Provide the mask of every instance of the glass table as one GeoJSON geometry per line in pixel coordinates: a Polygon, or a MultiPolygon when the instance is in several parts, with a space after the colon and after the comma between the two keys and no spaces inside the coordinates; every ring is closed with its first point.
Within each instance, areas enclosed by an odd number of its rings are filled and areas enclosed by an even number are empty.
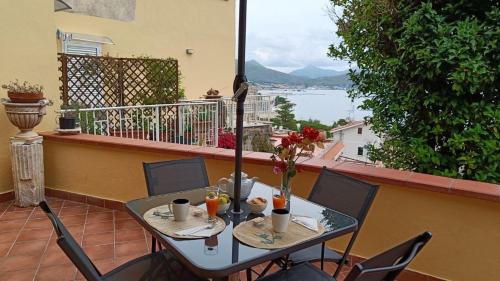
{"type": "MultiPolygon", "coordinates": [[[[227,211],[228,215],[221,216],[226,223],[226,229],[220,233],[209,238],[189,240],[172,238],[161,233],[147,223],[143,218],[143,214],[150,209],[168,203],[177,198],[188,198],[192,204],[204,207],[205,189],[193,190],[133,200],[126,204],[127,211],[169,251],[175,255],[185,266],[198,275],[219,280],[229,280],[230,276],[238,273],[238,272],[265,262],[274,260],[294,252],[332,239],[354,231],[358,228],[356,219],[341,213],[316,204],[296,196],[291,196],[291,215],[307,216],[316,218],[325,226],[326,231],[320,236],[290,247],[270,250],[254,248],[241,243],[233,236],[233,228],[241,222],[255,218],[256,216],[248,213],[249,207],[243,200],[241,206],[245,211],[243,215],[234,215],[230,213],[232,207],[227,211]]],[[[267,199],[268,203],[263,215],[270,215],[272,210],[272,187],[258,182],[255,183],[249,198],[260,197],[267,199]]]]}

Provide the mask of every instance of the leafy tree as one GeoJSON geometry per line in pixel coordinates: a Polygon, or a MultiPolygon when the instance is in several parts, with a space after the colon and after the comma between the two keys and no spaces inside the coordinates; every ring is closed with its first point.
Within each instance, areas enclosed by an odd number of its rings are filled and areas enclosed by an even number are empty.
{"type": "Polygon", "coordinates": [[[355,86],[349,93],[351,98],[367,98],[361,108],[373,111],[373,117],[367,119],[372,125],[372,130],[384,138],[384,144],[379,148],[371,147],[370,155],[390,167],[407,169],[439,175],[498,183],[500,179],[500,115],[499,96],[500,74],[500,10],[498,1],[488,0],[449,0],[425,1],[405,0],[401,1],[379,0],[331,0],[333,7],[342,6],[342,14],[336,17],[339,35],[344,39],[340,44],[330,46],[329,56],[355,62],[359,69],[350,71],[350,77],[355,86]]]}
{"type": "Polygon", "coordinates": [[[341,126],[347,125],[350,122],[345,119],[342,118],[338,120],[333,123],[332,128],[335,128],[341,126]]]}
{"type": "Polygon", "coordinates": [[[325,131],[328,138],[330,135],[330,131],[332,128],[332,127],[321,123],[319,120],[307,119],[309,120],[299,120],[298,123],[300,123],[300,128],[307,127],[305,126],[310,127],[320,131],[325,131]]]}
{"type": "Polygon", "coordinates": [[[274,105],[277,106],[278,106],[286,102],[287,99],[285,97],[277,96],[274,101],[274,105]]]}
{"type": "Polygon", "coordinates": [[[277,112],[277,117],[272,119],[273,125],[278,127],[281,126],[286,129],[293,130],[297,130],[297,121],[295,120],[295,116],[293,112],[293,108],[295,107],[295,104],[289,101],[288,99],[284,98],[284,100],[279,106],[279,107],[276,112],[277,112]]]}

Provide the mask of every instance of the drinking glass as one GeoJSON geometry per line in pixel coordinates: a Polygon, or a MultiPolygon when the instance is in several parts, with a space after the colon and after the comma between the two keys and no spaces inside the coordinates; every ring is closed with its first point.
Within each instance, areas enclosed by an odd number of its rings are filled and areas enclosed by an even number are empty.
{"type": "Polygon", "coordinates": [[[285,195],[280,189],[272,188],[272,195],[273,205],[273,209],[284,209],[286,206],[286,199],[285,195]]]}
{"type": "Polygon", "coordinates": [[[213,224],[216,220],[216,215],[218,207],[219,201],[219,190],[217,186],[206,187],[206,196],[205,200],[208,216],[208,222],[213,224]]]}

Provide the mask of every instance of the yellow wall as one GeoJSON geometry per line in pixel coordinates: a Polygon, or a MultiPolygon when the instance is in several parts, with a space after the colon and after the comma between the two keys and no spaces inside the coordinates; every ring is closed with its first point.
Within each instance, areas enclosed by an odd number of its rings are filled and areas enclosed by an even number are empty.
{"type": "Polygon", "coordinates": [[[135,21],[126,22],[63,12],[55,13],[55,26],[65,32],[83,33],[110,37],[116,45],[103,45],[103,54],[118,57],[127,57],[145,55],[157,58],[173,57],[179,60],[179,66],[184,78],[183,85],[186,90],[186,96],[191,99],[198,98],[203,95],[211,88],[218,89],[225,95],[230,95],[232,91],[232,83],[235,73],[235,11],[234,0],[227,1],[221,0],[191,0],[187,1],[169,0],[142,0],[137,1],[135,21]],[[194,55],[187,55],[185,51],[188,47],[194,49],[194,55]]]}
{"type": "MultiPolygon", "coordinates": [[[[496,269],[500,263],[500,204],[493,202],[397,186],[382,185],[352,253],[362,257],[369,257],[425,230],[431,231],[435,236],[421,254],[411,265],[411,269],[438,277],[451,280],[477,280],[486,281],[500,280],[500,272],[496,269]]],[[[132,150],[103,148],[96,146],[45,141],[45,167],[48,187],[84,194],[123,201],[146,196],[146,190],[142,167],[142,162],[185,158],[179,154],[143,152],[132,150]]],[[[206,159],[207,167],[211,182],[215,183],[218,178],[227,176],[234,169],[232,161],[206,159]]],[[[279,183],[278,176],[272,174],[270,165],[244,164],[244,169],[250,176],[259,176],[264,183],[275,185],[279,183]]],[[[293,180],[293,193],[304,197],[308,194],[318,174],[304,171],[293,180]]],[[[340,245],[334,244],[335,249],[340,245]]]]}
{"type": "MultiPolygon", "coordinates": [[[[45,89],[45,96],[55,101],[59,98],[57,66],[55,31],[53,0],[19,0],[13,1],[1,0],[0,5],[0,84],[6,83],[17,78],[22,81],[26,80],[43,85],[45,89]]],[[[0,104],[0,193],[12,189],[12,177],[8,142],[10,137],[16,134],[17,130],[8,120],[3,107],[0,104]]],[[[55,114],[53,108],[48,110],[48,114],[38,129],[43,130],[54,129],[55,114]]],[[[6,97],[6,91],[0,88],[0,98],[6,97]]]]}
{"type": "MultiPolygon", "coordinates": [[[[187,97],[192,99],[200,97],[211,87],[218,89],[225,95],[230,95],[234,76],[235,14],[235,2],[219,0],[191,0],[187,1],[167,0],[137,0],[136,17],[133,22],[125,22],[82,15],[53,11],[53,0],[1,0],[0,5],[0,85],[16,78],[45,85],[45,95],[57,104],[48,110],[49,114],[36,129],[40,131],[55,129],[55,111],[59,106],[58,74],[57,52],[61,50],[57,48],[56,31],[58,27],[66,32],[84,33],[111,37],[116,45],[104,46],[103,52],[113,56],[130,56],[147,55],[160,58],[172,57],[177,58],[184,78],[182,84],[185,88],[187,97]],[[195,53],[189,57],[185,52],[186,47],[194,49],[195,53]]],[[[8,146],[8,138],[16,133],[15,127],[9,123],[2,107],[0,109],[0,193],[12,190],[11,169],[8,146]]],[[[6,96],[6,92],[1,88],[0,97],[6,96]]]]}

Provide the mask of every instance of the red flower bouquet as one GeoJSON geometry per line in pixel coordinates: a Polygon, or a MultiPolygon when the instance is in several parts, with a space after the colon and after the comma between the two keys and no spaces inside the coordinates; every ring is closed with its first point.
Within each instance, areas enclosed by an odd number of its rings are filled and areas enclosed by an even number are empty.
{"type": "Polygon", "coordinates": [[[287,206],[289,201],[291,192],[290,187],[290,181],[299,171],[296,166],[296,161],[301,157],[311,157],[314,151],[316,146],[322,148],[323,148],[323,138],[319,131],[310,127],[304,127],[300,133],[295,132],[289,133],[289,135],[281,139],[281,144],[277,146],[271,158],[274,164],[273,171],[276,174],[281,173],[281,188],[287,200],[287,206]]]}

